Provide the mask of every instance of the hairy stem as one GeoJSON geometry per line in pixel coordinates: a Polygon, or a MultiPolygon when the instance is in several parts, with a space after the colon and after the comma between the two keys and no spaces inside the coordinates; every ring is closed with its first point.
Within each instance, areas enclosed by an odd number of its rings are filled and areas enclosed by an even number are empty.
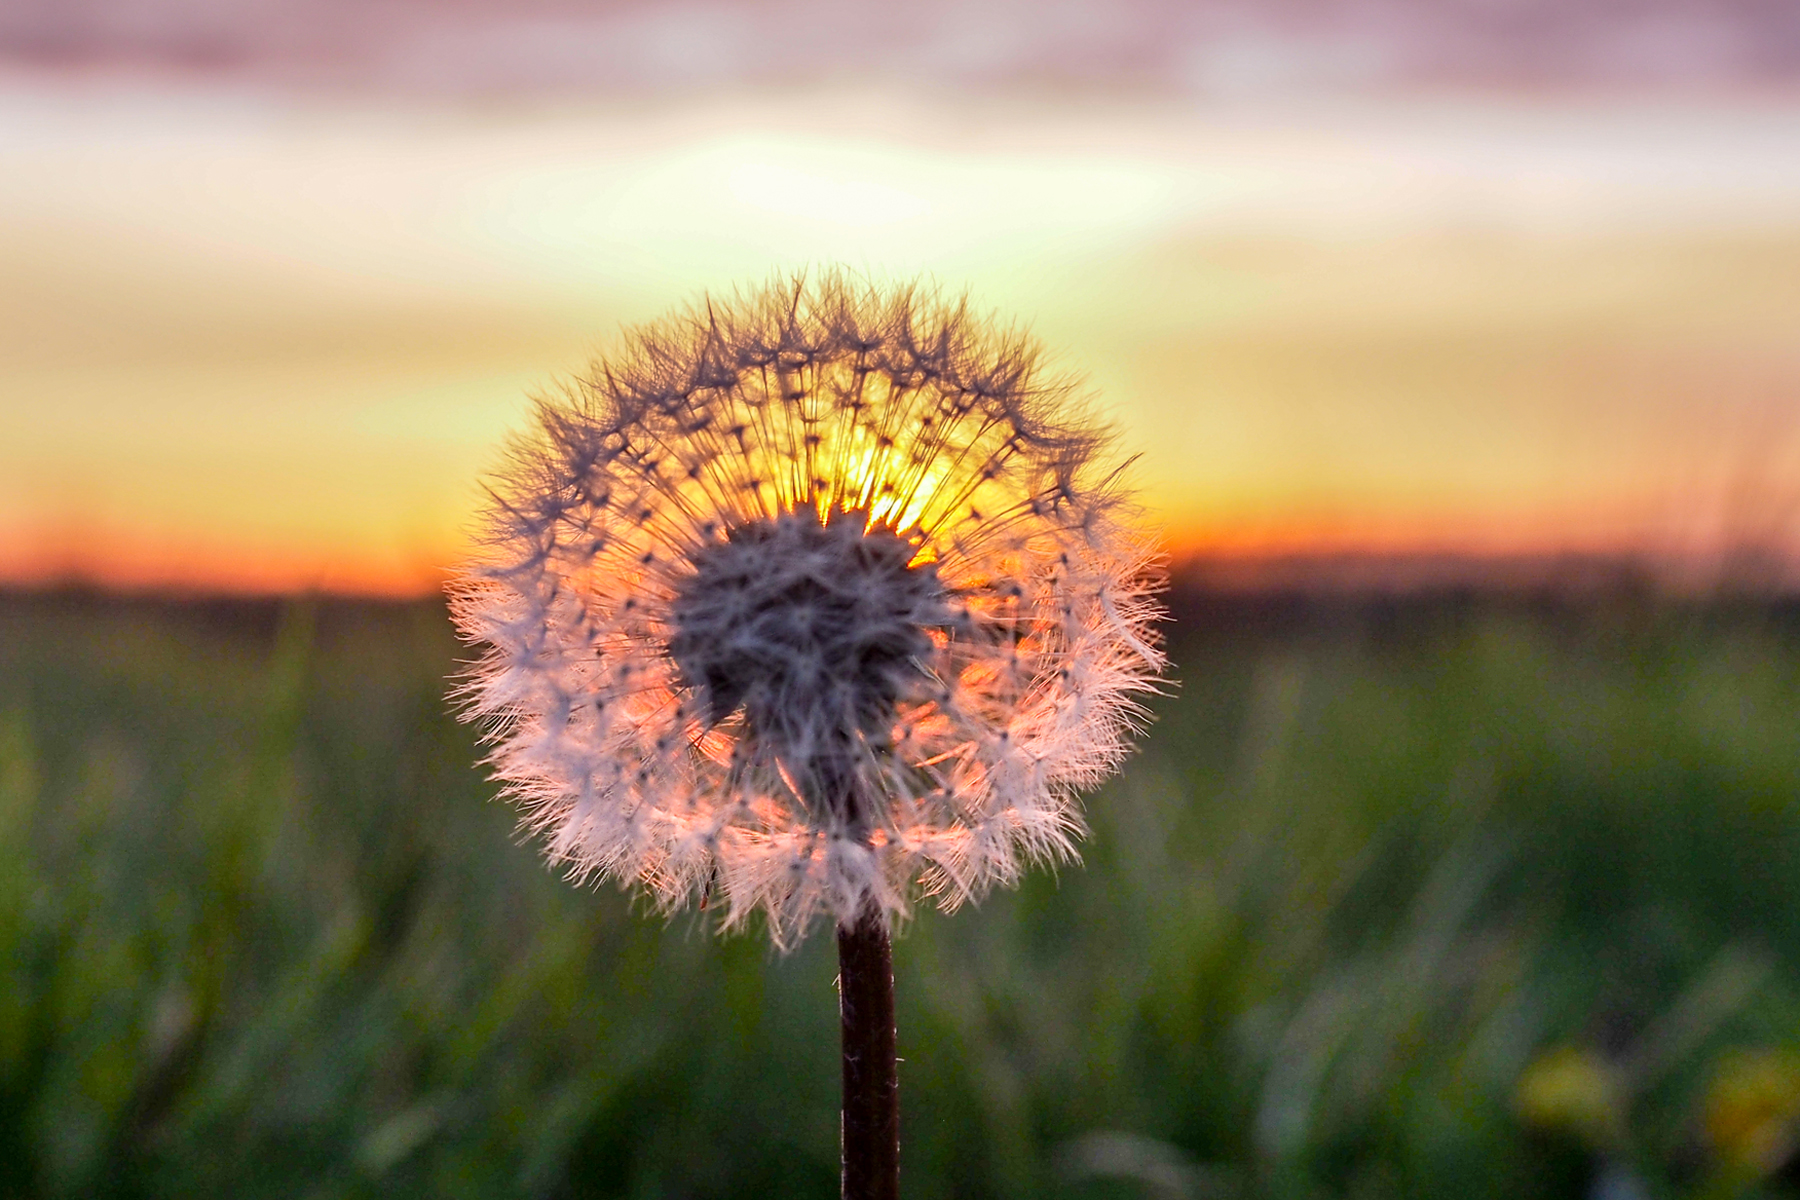
{"type": "Polygon", "coordinates": [[[890,939],[880,910],[870,905],[854,926],[838,926],[843,1065],[843,1095],[841,1137],[843,1200],[898,1200],[899,1114],[893,981],[890,939]]]}

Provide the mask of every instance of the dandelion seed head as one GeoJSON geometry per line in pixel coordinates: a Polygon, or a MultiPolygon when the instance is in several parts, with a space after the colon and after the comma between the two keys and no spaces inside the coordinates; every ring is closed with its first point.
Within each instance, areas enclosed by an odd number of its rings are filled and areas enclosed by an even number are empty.
{"type": "Polygon", "coordinates": [[[700,306],[631,335],[623,349],[538,408],[538,422],[492,487],[480,552],[451,593],[459,630],[486,650],[463,685],[468,715],[486,724],[495,771],[553,858],[576,875],[636,884],[668,910],[702,894],[735,927],[760,910],[777,944],[790,944],[821,913],[852,922],[868,905],[897,918],[922,894],[949,908],[1016,880],[1027,862],[1071,857],[1082,826],[1075,795],[1116,768],[1164,663],[1155,634],[1160,557],[1138,526],[1103,430],[1085,416],[1073,385],[1044,376],[1034,345],[915,288],[880,289],[830,272],[700,306]]]}

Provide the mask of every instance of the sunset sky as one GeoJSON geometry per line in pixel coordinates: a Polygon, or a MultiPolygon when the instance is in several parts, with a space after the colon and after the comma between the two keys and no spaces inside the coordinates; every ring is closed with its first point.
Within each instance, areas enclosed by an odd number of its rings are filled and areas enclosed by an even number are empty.
{"type": "Polygon", "coordinates": [[[569,54],[645,63],[619,45],[670,46],[690,73],[731,49],[704,20],[669,29],[597,24],[581,39],[540,30],[553,86],[533,87],[513,41],[385,24],[392,45],[438,47],[426,58],[276,41],[198,64],[103,22],[75,29],[53,53],[17,7],[1,14],[0,132],[0,582],[77,578],[139,587],[421,591],[457,561],[481,476],[538,391],[605,350],[618,331],[699,293],[831,261],[892,280],[923,274],[1027,325],[1104,399],[1178,552],[1240,555],[1341,550],[1705,554],[1730,541],[1791,539],[1800,502],[1800,95],[1778,62],[1760,75],[1734,59],[1671,76],[1579,64],[1548,83],[1492,68],[1477,87],[1409,66],[1355,74],[1318,47],[1367,46],[1341,30],[1266,39],[1257,55],[1194,31],[1182,81],[1141,55],[1097,81],[1066,69],[1071,41],[1011,48],[985,65],[929,58],[778,78],[727,71],[682,82],[617,71],[584,88],[569,54]]]}

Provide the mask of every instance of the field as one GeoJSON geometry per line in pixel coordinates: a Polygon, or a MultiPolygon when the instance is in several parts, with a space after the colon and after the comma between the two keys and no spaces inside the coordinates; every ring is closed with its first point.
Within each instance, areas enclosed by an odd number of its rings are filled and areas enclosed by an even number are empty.
{"type": "MultiPolygon", "coordinates": [[[[1624,592],[1585,600],[1450,594],[1400,600],[1176,595],[1175,685],[1129,769],[1090,799],[1085,859],[953,916],[922,910],[896,943],[907,1196],[967,1198],[1716,1197],[1800,1195],[1783,1173],[1800,1132],[1800,609],[1766,602],[1676,603],[1624,592]]],[[[832,939],[817,934],[783,957],[756,935],[715,939],[706,912],[662,921],[611,888],[576,890],[545,870],[481,775],[474,735],[448,712],[444,682],[460,653],[438,604],[159,601],[45,592],[0,597],[0,1195],[28,1197],[828,1197],[836,1195],[836,1020],[832,939]]]]}

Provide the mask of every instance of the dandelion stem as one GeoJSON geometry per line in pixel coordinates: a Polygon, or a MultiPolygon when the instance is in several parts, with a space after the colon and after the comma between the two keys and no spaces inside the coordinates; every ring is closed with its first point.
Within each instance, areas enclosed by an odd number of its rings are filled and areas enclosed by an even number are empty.
{"type": "Polygon", "coordinates": [[[873,904],[865,908],[855,926],[838,925],[843,1065],[843,1093],[841,1139],[843,1200],[898,1200],[899,1116],[895,1018],[891,945],[883,914],[873,904]]]}

